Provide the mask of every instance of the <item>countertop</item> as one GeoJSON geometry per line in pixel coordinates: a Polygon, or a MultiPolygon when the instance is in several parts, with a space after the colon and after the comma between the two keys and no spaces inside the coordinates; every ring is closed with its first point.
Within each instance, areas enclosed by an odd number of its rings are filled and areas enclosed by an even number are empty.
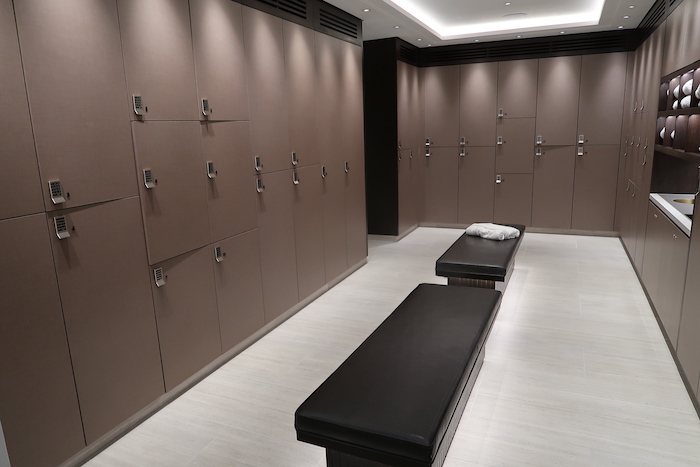
{"type": "Polygon", "coordinates": [[[696,194],[651,193],[649,197],[652,203],[656,206],[682,231],[689,237],[693,221],[688,217],[693,215],[694,204],[683,203],[674,201],[680,199],[694,199],[696,194]]]}

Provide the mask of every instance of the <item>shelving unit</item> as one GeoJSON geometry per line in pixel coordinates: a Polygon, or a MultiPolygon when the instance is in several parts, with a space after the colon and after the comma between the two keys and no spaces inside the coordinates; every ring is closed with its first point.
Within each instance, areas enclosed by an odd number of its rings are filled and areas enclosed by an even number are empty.
{"type": "Polygon", "coordinates": [[[663,77],[659,89],[659,98],[655,142],[655,150],[660,153],[690,161],[700,162],[700,96],[700,61],[697,61],[675,72],[663,77]]]}

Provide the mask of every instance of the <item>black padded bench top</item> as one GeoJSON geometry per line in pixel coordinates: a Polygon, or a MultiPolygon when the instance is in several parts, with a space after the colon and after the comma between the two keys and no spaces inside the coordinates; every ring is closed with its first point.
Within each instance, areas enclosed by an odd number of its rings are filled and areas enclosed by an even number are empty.
{"type": "Polygon", "coordinates": [[[441,453],[443,461],[471,388],[465,390],[466,383],[476,363],[500,304],[501,294],[495,290],[427,284],[420,284],[393,312],[295,412],[295,426],[299,440],[326,447],[328,452],[338,451],[388,465],[430,466],[441,453]],[[461,411],[452,420],[463,392],[461,411]],[[451,421],[454,421],[451,435],[445,436],[451,421]]]}
{"type": "Polygon", "coordinates": [[[435,269],[438,276],[498,281],[504,281],[514,259],[525,232],[525,226],[516,224],[505,224],[518,229],[521,233],[518,238],[501,241],[490,240],[464,234],[454,242],[452,246],[437,260],[435,269]]]}

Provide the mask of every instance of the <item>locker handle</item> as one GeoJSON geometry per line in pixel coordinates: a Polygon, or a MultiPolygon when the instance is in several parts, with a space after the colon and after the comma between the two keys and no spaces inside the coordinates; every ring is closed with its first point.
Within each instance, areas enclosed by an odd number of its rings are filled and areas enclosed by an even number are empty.
{"type": "Polygon", "coordinates": [[[292,152],[291,157],[292,165],[295,166],[297,165],[299,161],[296,152],[292,152]]]}
{"type": "Polygon", "coordinates": [[[633,112],[637,112],[637,101],[635,101],[634,104],[633,112]]]}
{"type": "Polygon", "coordinates": [[[255,156],[254,159],[254,164],[255,170],[259,172],[262,168],[263,166],[260,156],[255,156]]]}
{"type": "Polygon", "coordinates": [[[637,142],[636,147],[640,147],[641,143],[641,136],[639,136],[637,142]]]}
{"type": "Polygon", "coordinates": [[[428,147],[426,147],[425,152],[425,157],[430,157],[431,155],[430,148],[428,147]]]}
{"type": "Polygon", "coordinates": [[[398,151],[398,161],[401,161],[402,160],[401,151],[398,151]]]}
{"type": "Polygon", "coordinates": [[[411,149],[409,152],[409,158],[411,159],[413,158],[413,154],[411,149]]]}
{"type": "Polygon", "coordinates": [[[645,138],[645,142],[644,149],[646,150],[648,147],[649,146],[648,142],[648,138],[649,137],[645,138]]]}
{"type": "Polygon", "coordinates": [[[543,152],[541,147],[537,147],[535,151],[535,155],[537,156],[541,156],[543,153],[543,152]]]}
{"type": "Polygon", "coordinates": [[[626,191],[629,191],[630,187],[630,182],[628,179],[627,188],[626,186],[626,191]]]}
{"type": "Polygon", "coordinates": [[[298,185],[300,182],[298,175],[296,171],[294,171],[293,173],[292,171],[292,175],[293,183],[294,185],[298,185]]]}
{"type": "Polygon", "coordinates": [[[647,164],[647,155],[645,152],[643,159],[643,161],[641,165],[644,166],[647,164]]]}
{"type": "Polygon", "coordinates": [[[654,218],[658,218],[658,215],[657,214],[653,214],[654,218]]]}
{"type": "Polygon", "coordinates": [[[506,143],[505,142],[502,136],[498,136],[497,139],[497,145],[501,145],[506,143]]]}
{"type": "Polygon", "coordinates": [[[460,150],[459,155],[461,157],[465,157],[467,155],[466,150],[463,146],[460,150]]]}
{"type": "Polygon", "coordinates": [[[497,113],[497,117],[500,118],[504,117],[505,114],[504,109],[500,108],[497,113]]]}
{"type": "Polygon", "coordinates": [[[143,169],[144,184],[147,189],[151,189],[155,187],[157,183],[157,182],[158,181],[153,178],[152,170],[150,169],[143,169]]]}
{"type": "Polygon", "coordinates": [[[66,217],[64,216],[53,217],[56,234],[60,241],[61,240],[70,237],[70,233],[68,229],[66,217]]]}
{"type": "Polygon", "coordinates": [[[216,246],[215,249],[215,259],[217,263],[223,262],[225,255],[226,257],[226,253],[222,251],[222,247],[220,246],[216,246]]]}
{"type": "Polygon", "coordinates": [[[135,114],[139,116],[143,116],[144,114],[148,112],[148,108],[144,106],[142,96],[140,95],[132,95],[133,109],[135,114]]]}
{"type": "Polygon", "coordinates": [[[215,170],[214,164],[211,160],[206,162],[207,174],[208,178],[211,179],[215,178],[218,174],[218,170],[215,170]]]}
{"type": "Polygon", "coordinates": [[[584,144],[585,142],[585,135],[579,135],[578,140],[578,144],[584,144]]]}
{"type": "Polygon", "coordinates": [[[461,137],[460,142],[460,146],[464,146],[469,142],[467,142],[465,137],[461,137]]]}
{"type": "Polygon", "coordinates": [[[402,145],[400,139],[398,142],[398,148],[399,150],[402,149],[402,145]]]}
{"type": "Polygon", "coordinates": [[[583,156],[585,154],[583,146],[579,146],[577,149],[577,155],[579,156],[583,156]]]}
{"type": "Polygon", "coordinates": [[[425,142],[425,146],[430,146],[432,144],[430,138],[426,138],[425,142]]]}
{"type": "Polygon", "coordinates": [[[350,169],[349,164],[347,161],[344,164],[344,169],[345,173],[349,173],[350,169]]]}
{"type": "Polygon", "coordinates": [[[52,203],[56,205],[56,204],[60,204],[65,203],[66,199],[64,195],[60,180],[48,180],[50,194],[52,203]]]}
{"type": "Polygon", "coordinates": [[[202,114],[206,117],[208,117],[213,111],[214,110],[210,108],[208,99],[201,99],[201,108],[202,114]]]}
{"type": "Polygon", "coordinates": [[[644,110],[645,104],[644,99],[642,99],[641,104],[641,106],[639,110],[642,111],[644,110]]]}
{"type": "Polygon", "coordinates": [[[161,287],[165,285],[166,281],[166,276],[164,275],[163,268],[156,268],[153,270],[154,274],[155,283],[157,287],[161,287]]]}
{"type": "Polygon", "coordinates": [[[633,187],[633,192],[632,197],[635,197],[636,195],[636,187],[633,187]]]}
{"type": "Polygon", "coordinates": [[[495,183],[497,184],[501,184],[503,180],[502,181],[502,176],[497,174],[495,183]]]}
{"type": "Polygon", "coordinates": [[[256,178],[256,190],[258,193],[262,193],[263,192],[265,187],[264,186],[261,178],[256,178]]]}
{"type": "Polygon", "coordinates": [[[537,136],[536,137],[536,144],[539,145],[543,144],[544,142],[543,137],[539,135],[537,136]]]}
{"type": "Polygon", "coordinates": [[[322,166],[321,169],[321,175],[324,180],[327,176],[327,172],[325,166],[322,166]]]}

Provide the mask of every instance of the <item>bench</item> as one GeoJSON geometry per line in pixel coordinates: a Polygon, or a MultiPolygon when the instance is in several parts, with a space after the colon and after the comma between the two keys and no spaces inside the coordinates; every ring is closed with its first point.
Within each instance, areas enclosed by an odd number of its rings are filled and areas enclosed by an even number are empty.
{"type": "Polygon", "coordinates": [[[325,447],[327,466],[377,467],[381,466],[438,467],[442,465],[484,358],[484,345],[500,305],[501,292],[492,290],[421,283],[394,311],[295,412],[295,427],[298,440],[325,447]]]}
{"type": "Polygon", "coordinates": [[[436,262],[436,275],[448,278],[448,285],[461,285],[473,287],[488,288],[504,291],[512,273],[515,261],[515,257],[525,232],[525,225],[507,224],[518,229],[521,233],[518,238],[501,241],[490,240],[464,234],[453,243],[450,247],[436,262]]]}

